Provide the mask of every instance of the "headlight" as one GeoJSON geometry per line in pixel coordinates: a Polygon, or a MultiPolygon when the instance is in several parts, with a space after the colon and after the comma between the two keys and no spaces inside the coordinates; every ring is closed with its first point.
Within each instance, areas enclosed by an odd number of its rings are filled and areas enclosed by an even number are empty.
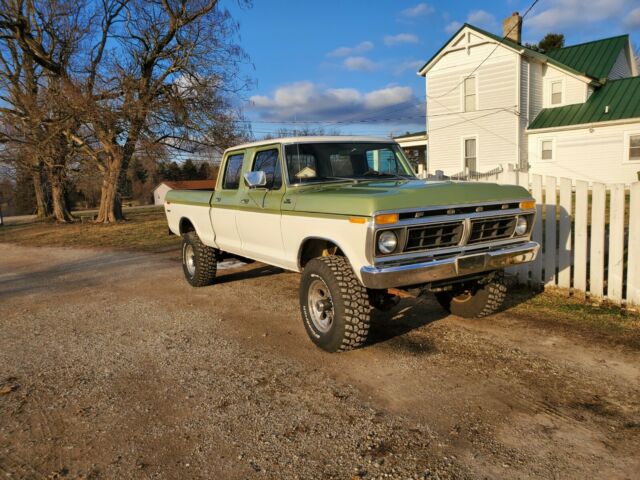
{"type": "Polygon", "coordinates": [[[378,241],[377,243],[379,251],[384,254],[389,254],[393,252],[396,248],[398,244],[398,239],[396,234],[392,231],[383,231],[378,237],[378,241]]]}
{"type": "Polygon", "coordinates": [[[522,216],[518,217],[517,222],[515,229],[515,234],[516,236],[520,236],[524,235],[527,231],[528,227],[528,223],[526,217],[522,216]]]}

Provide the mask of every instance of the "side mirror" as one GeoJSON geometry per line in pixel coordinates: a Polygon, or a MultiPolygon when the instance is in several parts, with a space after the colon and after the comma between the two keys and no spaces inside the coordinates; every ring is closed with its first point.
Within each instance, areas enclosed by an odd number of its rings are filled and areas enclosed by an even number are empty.
{"type": "Polygon", "coordinates": [[[266,179],[266,175],[264,171],[252,171],[244,174],[245,184],[250,188],[265,187],[267,182],[266,179]]]}

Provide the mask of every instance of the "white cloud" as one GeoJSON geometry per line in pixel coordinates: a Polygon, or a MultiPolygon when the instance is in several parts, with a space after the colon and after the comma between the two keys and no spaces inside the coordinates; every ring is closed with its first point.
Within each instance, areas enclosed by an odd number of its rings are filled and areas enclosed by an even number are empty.
{"type": "Polygon", "coordinates": [[[422,60],[407,60],[401,62],[395,67],[394,72],[395,75],[401,75],[408,71],[412,71],[415,72],[426,63],[422,60]]]}
{"type": "Polygon", "coordinates": [[[414,96],[411,87],[391,86],[364,93],[352,88],[324,89],[312,82],[305,81],[282,86],[275,90],[271,96],[257,95],[250,98],[250,108],[258,114],[260,118],[275,121],[289,121],[293,119],[314,121],[331,120],[355,120],[359,118],[368,118],[385,108],[390,107],[407,107],[394,116],[419,116],[424,114],[424,105],[414,96]]]}
{"type": "Polygon", "coordinates": [[[629,12],[624,21],[625,27],[631,30],[640,30],[640,7],[639,7],[629,12]]]}
{"type": "MultiPolygon", "coordinates": [[[[498,29],[498,23],[494,15],[484,10],[473,10],[468,13],[465,22],[483,28],[490,31],[494,31],[498,29]]],[[[449,34],[453,34],[462,26],[462,22],[454,20],[445,25],[445,31],[449,34]]]]}
{"type": "Polygon", "coordinates": [[[344,57],[352,55],[359,54],[372,50],[374,48],[374,44],[370,41],[364,41],[352,47],[348,47],[344,46],[338,48],[326,54],[331,57],[344,57]]]}
{"type": "Polygon", "coordinates": [[[489,30],[496,29],[498,25],[495,16],[483,10],[476,10],[469,12],[467,18],[467,23],[489,30]]]}
{"type": "Polygon", "coordinates": [[[371,71],[375,70],[378,66],[375,62],[365,57],[359,56],[354,57],[349,57],[345,59],[343,63],[345,67],[349,70],[354,71],[371,71]]]}
{"type": "Polygon", "coordinates": [[[524,26],[540,33],[545,33],[569,27],[583,27],[587,24],[613,19],[626,13],[626,7],[629,7],[638,0],[592,0],[587,4],[582,0],[550,0],[545,4],[546,8],[525,19],[524,26]]]}
{"type": "Polygon", "coordinates": [[[434,12],[435,11],[434,7],[426,3],[420,3],[412,7],[408,8],[401,11],[400,16],[412,18],[417,17],[424,16],[434,12]]]}
{"type": "Polygon", "coordinates": [[[408,33],[401,33],[396,35],[386,35],[384,38],[384,43],[388,46],[392,46],[407,43],[418,43],[418,38],[416,35],[408,33]]]}
{"type": "Polygon", "coordinates": [[[445,30],[447,33],[452,34],[456,32],[462,25],[462,23],[457,21],[452,21],[446,25],[445,30]]]}

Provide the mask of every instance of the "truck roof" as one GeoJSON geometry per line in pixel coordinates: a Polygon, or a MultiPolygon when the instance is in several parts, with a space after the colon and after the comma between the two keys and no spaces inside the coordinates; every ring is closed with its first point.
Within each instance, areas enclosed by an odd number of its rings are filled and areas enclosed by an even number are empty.
{"type": "Polygon", "coordinates": [[[297,137],[285,137],[262,140],[243,144],[228,148],[227,151],[273,144],[278,143],[284,144],[291,143],[311,143],[334,142],[354,142],[387,143],[395,143],[395,140],[390,138],[366,136],[301,136],[297,137]]]}

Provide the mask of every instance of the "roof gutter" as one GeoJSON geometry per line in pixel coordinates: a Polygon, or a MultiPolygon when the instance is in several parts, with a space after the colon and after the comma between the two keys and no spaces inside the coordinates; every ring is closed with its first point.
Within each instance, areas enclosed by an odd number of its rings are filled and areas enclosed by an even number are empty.
{"type": "Polygon", "coordinates": [[[527,128],[525,132],[529,134],[545,133],[559,131],[573,130],[594,128],[601,127],[614,126],[635,123],[640,123],[640,117],[632,117],[632,118],[613,120],[607,120],[598,122],[594,122],[582,124],[575,124],[533,129],[527,128]]]}

